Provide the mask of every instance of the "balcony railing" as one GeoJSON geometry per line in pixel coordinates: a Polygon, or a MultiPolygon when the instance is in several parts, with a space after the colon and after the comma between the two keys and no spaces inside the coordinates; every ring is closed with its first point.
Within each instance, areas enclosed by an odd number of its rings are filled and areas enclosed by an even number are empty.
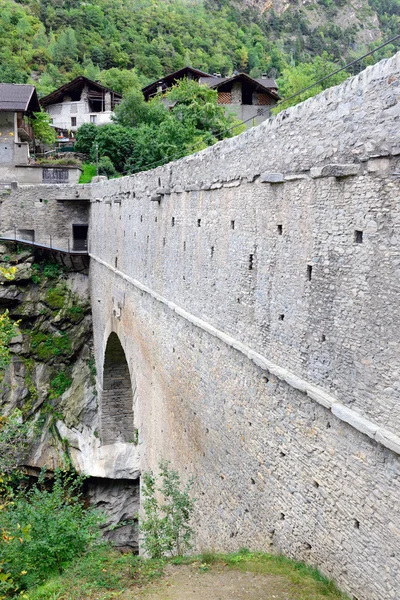
{"type": "Polygon", "coordinates": [[[19,117],[17,121],[18,134],[21,141],[30,141],[34,139],[34,134],[33,130],[23,119],[19,117]]]}

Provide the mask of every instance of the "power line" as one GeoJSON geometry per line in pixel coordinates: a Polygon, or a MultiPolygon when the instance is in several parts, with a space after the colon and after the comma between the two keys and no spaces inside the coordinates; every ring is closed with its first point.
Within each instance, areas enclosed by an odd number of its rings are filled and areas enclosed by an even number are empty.
{"type": "MultiPolygon", "coordinates": [[[[398,34],[367,53],[348,63],[342,67],[321,78],[310,85],[300,90],[294,94],[278,102],[273,108],[276,108],[325,81],[329,79],[335,75],[360,62],[367,57],[374,54],[375,52],[400,39],[400,34],[398,34]]],[[[129,170],[122,172],[122,175],[131,174],[135,174],[147,170],[151,167],[156,167],[181,158],[189,154],[176,153],[145,165],[137,171],[136,170],[132,172],[129,170]]],[[[223,135],[237,128],[242,124],[252,121],[255,117],[252,117],[242,122],[238,125],[233,126],[215,135],[218,140],[223,135]]],[[[193,151],[196,149],[196,145],[194,145],[185,150],[193,151]]],[[[264,109],[262,114],[263,114],[271,109],[264,109]]]]}

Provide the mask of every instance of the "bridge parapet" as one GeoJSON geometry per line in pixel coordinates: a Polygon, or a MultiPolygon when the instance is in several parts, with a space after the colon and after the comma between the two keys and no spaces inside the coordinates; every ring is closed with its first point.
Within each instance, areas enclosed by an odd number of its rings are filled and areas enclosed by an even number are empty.
{"type": "Polygon", "coordinates": [[[194,474],[197,482],[197,546],[229,549],[270,547],[317,566],[360,600],[396,596],[400,583],[398,566],[400,514],[395,498],[399,495],[400,355],[397,330],[400,317],[399,256],[400,223],[399,188],[400,157],[400,54],[247,132],[187,158],[135,176],[93,184],[90,243],[92,308],[100,389],[108,334],[117,331],[136,385],[136,413],[142,468],[156,468],[160,456],[169,458],[184,478],[194,474]]]}

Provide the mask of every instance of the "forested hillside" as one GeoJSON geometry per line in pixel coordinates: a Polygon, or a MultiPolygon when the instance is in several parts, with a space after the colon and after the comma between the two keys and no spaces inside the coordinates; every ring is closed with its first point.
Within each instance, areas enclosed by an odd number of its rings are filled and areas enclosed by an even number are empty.
{"type": "MultiPolygon", "coordinates": [[[[352,58],[398,32],[400,28],[400,0],[247,0],[112,0],[98,0],[94,3],[77,0],[0,0],[0,32],[2,44],[0,50],[0,81],[21,83],[33,80],[42,95],[80,74],[102,80],[110,68],[135,69],[142,84],[188,64],[209,72],[218,72],[225,76],[236,69],[256,76],[265,71],[277,77],[285,68],[308,62],[325,51],[336,63],[352,58]]],[[[395,47],[387,47],[385,53],[391,55],[395,47]]],[[[386,55],[381,52],[374,60],[386,55]]]]}

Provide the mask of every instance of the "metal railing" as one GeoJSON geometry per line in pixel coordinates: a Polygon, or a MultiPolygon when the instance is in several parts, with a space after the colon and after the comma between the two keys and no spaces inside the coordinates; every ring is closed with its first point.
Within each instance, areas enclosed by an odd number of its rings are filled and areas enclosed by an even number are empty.
{"type": "Polygon", "coordinates": [[[35,240],[33,235],[31,236],[24,236],[18,233],[16,226],[12,235],[8,232],[0,235],[0,242],[3,241],[14,242],[23,245],[27,245],[41,249],[71,255],[78,255],[85,256],[89,254],[88,249],[88,240],[86,239],[57,238],[56,243],[54,243],[52,234],[48,236],[48,242],[43,240],[39,241],[35,240]]]}

